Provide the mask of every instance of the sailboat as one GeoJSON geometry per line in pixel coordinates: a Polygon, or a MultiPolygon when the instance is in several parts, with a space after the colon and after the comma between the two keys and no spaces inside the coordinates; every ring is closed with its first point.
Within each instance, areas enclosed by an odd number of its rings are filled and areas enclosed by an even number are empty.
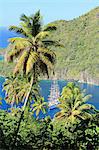
{"type": "Polygon", "coordinates": [[[53,109],[56,108],[56,105],[59,104],[59,100],[58,99],[60,95],[59,86],[58,85],[58,81],[57,80],[53,80],[51,85],[50,94],[48,97],[48,103],[49,109],[53,109]]]}

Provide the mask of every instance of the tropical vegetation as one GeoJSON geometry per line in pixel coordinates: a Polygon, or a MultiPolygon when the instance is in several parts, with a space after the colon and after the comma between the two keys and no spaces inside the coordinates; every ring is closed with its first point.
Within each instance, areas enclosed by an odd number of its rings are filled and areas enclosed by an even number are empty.
{"type": "MultiPolygon", "coordinates": [[[[33,150],[37,149],[44,150],[91,150],[99,150],[99,112],[94,106],[87,103],[90,98],[90,95],[86,95],[84,90],[83,92],[76,83],[69,82],[63,89],[61,94],[59,98],[59,104],[55,107],[59,108],[59,110],[52,119],[50,116],[45,116],[44,118],[40,118],[40,114],[41,112],[45,114],[49,110],[48,105],[43,98],[40,93],[39,83],[40,77],[47,75],[47,77],[53,73],[56,60],[57,53],[53,49],[60,48],[64,48],[63,43],[61,44],[54,39],[50,38],[50,35],[55,33],[58,28],[54,24],[50,24],[44,27],[41,22],[41,17],[40,10],[33,15],[27,17],[24,13],[20,18],[21,22],[19,26],[10,26],[9,30],[13,30],[21,35],[20,37],[16,37],[9,39],[10,42],[6,56],[7,64],[12,63],[12,69],[6,77],[6,80],[3,85],[3,89],[5,93],[5,100],[8,106],[6,110],[0,110],[0,149],[7,150],[33,150]]],[[[0,105],[2,105],[2,97],[0,100],[0,105]]]]}
{"type": "Polygon", "coordinates": [[[98,7],[83,15],[70,21],[62,20],[52,22],[56,25],[57,29],[55,32],[50,35],[53,40],[57,40],[58,41],[62,44],[64,44],[65,48],[60,49],[58,48],[56,49],[57,61],[56,65],[55,66],[55,71],[57,75],[58,78],[71,79],[81,80],[87,82],[92,82],[92,81],[99,84],[99,66],[98,68],[99,62],[99,42],[96,40],[99,39],[98,28],[98,23],[99,19],[98,15],[99,11],[99,7],[98,7]]]}
{"type": "Polygon", "coordinates": [[[59,119],[66,119],[67,123],[70,119],[71,122],[76,122],[74,121],[78,118],[79,119],[86,120],[88,118],[90,119],[92,117],[91,114],[93,111],[91,110],[95,110],[94,106],[93,106],[90,104],[86,104],[85,102],[89,101],[90,95],[86,95],[85,97],[84,92],[81,92],[80,88],[73,83],[69,82],[71,83],[68,83],[66,87],[63,88],[62,95],[59,100],[60,102],[57,107],[61,110],[61,111],[56,114],[56,117],[59,119]]]}

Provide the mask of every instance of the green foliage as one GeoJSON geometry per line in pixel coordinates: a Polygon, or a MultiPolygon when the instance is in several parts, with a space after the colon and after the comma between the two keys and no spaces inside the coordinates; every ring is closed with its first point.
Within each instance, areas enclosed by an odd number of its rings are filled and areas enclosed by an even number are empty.
{"type": "Polygon", "coordinates": [[[68,85],[64,87],[62,91],[61,97],[59,98],[60,104],[57,105],[57,107],[61,110],[56,114],[56,118],[61,119],[65,119],[67,123],[68,122],[75,122],[75,120],[80,119],[85,120],[89,118],[92,118],[92,113],[94,113],[95,109],[95,107],[93,105],[87,104],[86,103],[90,97],[90,95],[85,95],[85,93],[81,91],[79,87],[74,84],[76,83],[71,82],[67,84],[68,85]]]}
{"type": "MultiPolygon", "coordinates": [[[[23,150],[32,149],[30,150],[39,149],[43,150],[47,149],[60,150],[60,149],[73,150],[87,150],[85,149],[94,150],[98,150],[98,144],[99,140],[98,136],[99,134],[99,130],[97,130],[99,124],[99,120],[96,119],[94,122],[95,117],[99,117],[98,113],[94,115],[92,120],[87,119],[85,122],[85,120],[74,123],[64,123],[64,121],[55,120],[51,121],[52,120],[48,117],[40,121],[35,120],[32,116],[32,114],[27,111],[25,111],[24,117],[21,123],[20,129],[17,138],[14,150],[23,150]]],[[[14,137],[17,127],[18,119],[19,121],[20,112],[16,110],[14,113],[8,113],[4,111],[0,111],[0,148],[7,149],[11,149],[13,146],[14,137]]]]}
{"type": "Polygon", "coordinates": [[[36,116],[38,116],[41,110],[45,115],[47,107],[47,102],[45,102],[43,97],[38,98],[40,99],[36,99],[38,100],[33,103],[35,104],[32,104],[32,109],[34,113],[36,110],[36,116]]]}
{"type": "MultiPolygon", "coordinates": [[[[11,77],[7,79],[4,83],[4,88],[2,89],[6,91],[6,95],[5,99],[8,104],[11,104],[12,107],[16,105],[16,106],[21,102],[25,103],[24,102],[26,97],[28,92],[29,92],[30,84],[31,84],[28,80],[27,78],[22,78],[21,76],[17,76],[16,78],[11,77]]],[[[34,98],[38,99],[36,98],[40,97],[39,91],[39,87],[36,83],[34,86],[32,86],[30,94],[28,98],[29,99],[29,103],[31,103],[32,99],[34,98]]]]}
{"type": "Polygon", "coordinates": [[[10,42],[6,56],[6,60],[9,62],[16,62],[16,64],[14,70],[14,76],[11,78],[6,80],[5,84],[4,85],[4,90],[6,90],[6,99],[5,97],[6,102],[11,104],[12,109],[14,108],[13,107],[18,105],[21,101],[23,104],[15,133],[12,147],[16,144],[22,121],[24,117],[25,113],[26,110],[30,111],[32,101],[34,98],[35,102],[33,105],[33,112],[36,111],[36,115],[37,117],[41,110],[44,114],[45,112],[46,101],[45,103],[43,98],[39,98],[40,96],[38,92],[38,87],[35,85],[37,85],[38,77],[40,74],[47,74],[48,77],[49,75],[49,70],[53,69],[53,64],[54,66],[56,56],[55,54],[50,48],[48,49],[47,45],[51,45],[55,42],[44,39],[50,34],[50,31],[52,31],[56,29],[53,25],[49,26],[49,25],[43,29],[41,22],[41,19],[40,10],[33,15],[31,16],[27,16],[23,14],[20,19],[21,21],[19,27],[15,26],[11,26],[9,29],[21,34],[24,37],[16,37],[9,39],[9,43],[10,42]]]}
{"type": "Polygon", "coordinates": [[[98,150],[99,147],[98,146],[99,139],[98,136],[99,132],[97,132],[97,126],[94,122],[93,120],[88,120],[88,118],[85,122],[85,120],[76,122],[77,123],[71,123],[63,121],[59,122],[58,119],[56,123],[55,121],[53,125],[54,126],[53,133],[53,137],[52,135],[53,140],[56,144],[55,143],[56,149],[58,146],[58,149],[63,148],[68,150],[72,149],[71,150],[75,149],[73,150],[82,150],[82,149],[84,150],[89,149],[89,150],[93,149],[98,150]]]}
{"type": "MultiPolygon", "coordinates": [[[[54,23],[56,24],[46,26],[42,31],[40,11],[29,17],[23,14],[20,19],[21,21],[19,27],[13,26],[10,27],[10,30],[13,30],[25,36],[22,38],[17,37],[10,39],[10,42],[7,60],[14,60],[17,64],[14,71],[15,73],[23,71],[23,75],[12,77],[7,79],[4,85],[4,90],[5,88],[7,94],[6,99],[7,103],[12,103],[12,107],[9,112],[0,110],[0,149],[23,150],[32,150],[36,149],[45,150],[84,150],[99,150],[99,136],[99,112],[92,105],[86,104],[87,99],[88,101],[89,96],[85,96],[83,92],[81,92],[80,88],[73,83],[70,83],[65,87],[63,89],[60,99],[59,98],[60,104],[57,106],[61,109],[52,120],[48,116],[41,120],[38,120],[33,117],[33,112],[37,111],[36,112],[36,116],[38,116],[41,110],[44,114],[46,111],[47,104],[40,96],[38,91],[38,85],[36,77],[38,76],[37,72],[45,74],[46,72],[48,75],[48,68],[52,69],[55,62],[56,54],[51,50],[52,46],[58,46],[65,45],[66,49],[63,47],[58,48],[56,52],[58,59],[56,66],[56,72],[66,68],[67,77],[71,77],[71,75],[75,76],[80,73],[83,71],[91,72],[90,68],[94,70],[93,66],[96,68],[96,61],[98,57],[94,55],[99,53],[97,51],[98,42],[96,42],[97,34],[97,19],[95,18],[98,8],[97,8],[92,12],[86,15],[68,22],[64,21],[58,21],[54,23]],[[25,103],[22,108],[18,108],[17,105],[21,102],[25,103]],[[50,35],[48,31],[52,31],[56,29],[56,33],[50,35]],[[33,97],[34,99],[34,104],[31,105],[33,97]],[[57,44],[61,41],[62,44],[57,44]],[[93,65],[91,63],[93,59],[93,65]],[[92,43],[89,41],[92,40],[92,43]],[[32,80],[35,79],[35,82],[32,80]]],[[[97,75],[94,69],[95,76],[99,77],[97,76],[97,75]]]]}
{"type": "MultiPolygon", "coordinates": [[[[65,105],[65,107],[61,107],[61,111],[59,112],[64,113],[65,113],[65,117],[62,117],[62,119],[60,119],[56,117],[51,120],[50,117],[45,117],[44,119],[38,120],[34,118],[33,117],[33,112],[28,109],[30,107],[26,107],[24,114],[21,121],[19,130],[16,139],[16,133],[20,117],[22,110],[19,108],[11,108],[9,113],[5,111],[0,110],[0,144],[0,148],[9,149],[13,148],[13,143],[15,142],[14,146],[14,150],[40,149],[42,150],[49,149],[58,150],[62,149],[73,150],[87,150],[85,149],[92,150],[98,150],[98,146],[99,140],[98,136],[99,134],[99,112],[95,111],[94,113],[90,112],[91,108],[95,108],[93,107],[87,107],[91,105],[85,103],[88,98],[88,96],[84,97],[84,95],[81,91],[79,87],[73,83],[69,82],[67,86],[63,88],[62,94],[60,100],[61,104],[65,105]],[[82,108],[80,113],[78,118],[78,113],[76,114],[73,112],[78,111],[80,107],[81,109],[84,104],[83,110],[82,108]],[[72,114],[76,119],[77,120],[71,120],[72,118],[72,114]],[[73,113],[69,113],[68,110],[72,110],[70,109],[72,108],[73,113]],[[82,116],[86,116],[86,113],[88,113],[86,118],[83,119],[82,116]],[[90,113],[91,117],[87,117],[90,113]],[[66,111],[62,111],[62,109],[65,110],[66,111]]],[[[40,110],[45,111],[45,108],[46,104],[43,99],[38,99],[33,105],[33,111],[37,111],[37,116],[40,111],[40,110]]],[[[24,79],[23,82],[24,84],[24,79]]]]}
{"type": "Polygon", "coordinates": [[[53,22],[56,26],[56,31],[50,35],[50,36],[52,40],[56,40],[58,41],[66,47],[64,48],[57,48],[56,52],[57,58],[56,68],[55,71],[58,78],[73,79],[78,79],[82,80],[82,79],[86,81],[86,78],[89,78],[89,80],[94,79],[99,79],[99,49],[99,45],[98,38],[99,40],[98,27],[98,19],[97,15],[99,11],[99,7],[97,7],[97,8],[84,15],[70,21],[68,21],[62,20],[53,22]]]}
{"type": "MultiPolygon", "coordinates": [[[[0,143],[0,148],[11,149],[12,145],[13,147],[14,137],[16,133],[17,126],[19,119],[20,115],[20,111],[17,111],[17,109],[13,111],[11,112],[13,113],[8,113],[4,111],[1,111],[0,114],[0,129],[2,137],[1,135],[0,137],[1,137],[0,141],[1,145],[0,143]],[[2,140],[2,144],[1,142],[2,140]]],[[[20,149],[20,150],[25,148],[26,150],[27,145],[29,145],[30,148],[31,147],[31,143],[29,143],[29,144],[28,143],[36,132],[36,130],[40,124],[39,124],[33,119],[32,114],[31,114],[26,111],[25,112],[24,117],[21,123],[20,129],[17,137],[16,148],[14,149],[20,149]],[[31,137],[29,136],[30,134],[31,136],[31,137]]]]}
{"type": "Polygon", "coordinates": [[[17,63],[14,70],[14,75],[23,71],[23,74],[25,74],[28,76],[29,72],[33,74],[33,76],[35,83],[38,77],[41,73],[46,74],[48,75],[48,71],[52,69],[55,62],[55,58],[56,56],[54,52],[50,49],[49,50],[45,42],[49,42],[50,45],[52,45],[54,41],[49,41],[45,39],[49,34],[50,36],[50,32],[56,29],[54,26],[55,25],[48,25],[48,26],[44,28],[41,23],[41,19],[40,10],[33,15],[31,16],[22,15],[20,19],[21,21],[19,27],[15,26],[11,26],[9,29],[21,34],[22,35],[24,35],[24,37],[16,37],[9,39],[10,43],[10,49],[7,56],[7,60],[10,61],[14,60],[13,61],[17,58],[17,63]]]}

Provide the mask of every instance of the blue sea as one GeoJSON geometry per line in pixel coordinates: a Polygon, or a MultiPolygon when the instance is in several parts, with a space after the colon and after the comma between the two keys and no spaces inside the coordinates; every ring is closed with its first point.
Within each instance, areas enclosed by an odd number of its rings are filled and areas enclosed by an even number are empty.
{"type": "Polygon", "coordinates": [[[9,31],[8,28],[4,27],[0,27],[0,48],[6,48],[8,45],[9,44],[8,39],[14,37],[21,36],[12,31],[9,31]]]}
{"type": "MultiPolygon", "coordinates": [[[[93,104],[98,110],[99,108],[99,86],[94,85],[90,85],[85,83],[81,84],[83,83],[77,83],[81,88],[82,89],[86,89],[86,94],[91,94],[92,96],[90,99],[88,103],[93,104]]],[[[40,81],[40,90],[42,95],[45,99],[45,101],[48,101],[48,96],[50,93],[50,89],[52,81],[48,80],[44,80],[40,81]]],[[[2,87],[5,80],[3,77],[0,77],[0,97],[4,98],[3,99],[2,102],[3,102],[2,106],[0,106],[1,109],[5,109],[6,110],[8,106],[4,100],[5,94],[2,90],[2,87]]],[[[48,109],[46,114],[44,114],[40,113],[40,116],[38,117],[43,118],[46,116],[50,116],[52,118],[54,117],[55,113],[59,111],[59,110],[60,109],[56,108],[51,110],[48,109]]],[[[60,90],[61,93],[63,87],[69,82],[64,80],[59,80],[58,82],[60,90]]]]}

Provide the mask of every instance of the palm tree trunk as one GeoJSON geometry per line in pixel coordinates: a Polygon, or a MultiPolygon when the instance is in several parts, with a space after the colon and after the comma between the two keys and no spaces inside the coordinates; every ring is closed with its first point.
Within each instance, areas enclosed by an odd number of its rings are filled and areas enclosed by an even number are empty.
{"type": "Polygon", "coordinates": [[[25,100],[22,112],[20,117],[19,120],[16,132],[15,133],[15,138],[13,143],[12,150],[13,150],[16,143],[17,136],[20,128],[21,122],[23,118],[25,109],[28,103],[28,99],[30,94],[33,83],[33,78],[32,76],[31,81],[30,87],[25,100]]]}
{"type": "Polygon", "coordinates": [[[34,73],[33,74],[33,84],[37,83],[36,82],[36,64],[34,64],[33,69],[34,73]]]}

